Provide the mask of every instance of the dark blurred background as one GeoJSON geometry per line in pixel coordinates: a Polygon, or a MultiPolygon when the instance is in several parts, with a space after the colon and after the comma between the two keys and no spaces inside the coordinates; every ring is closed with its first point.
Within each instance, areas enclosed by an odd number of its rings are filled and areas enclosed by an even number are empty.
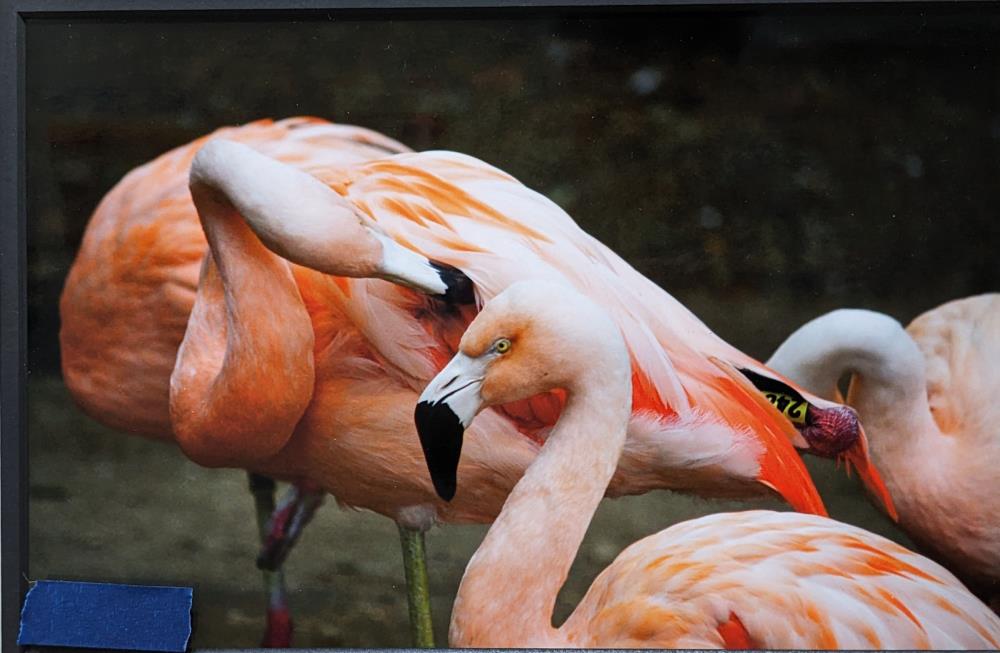
{"type": "MultiPolygon", "coordinates": [[[[418,149],[454,149],[495,164],[559,203],[588,231],[690,307],[722,337],[761,359],[801,322],[837,306],[866,307],[890,313],[904,322],[949,299],[1000,289],[997,174],[1000,151],[1000,21],[995,6],[961,5],[905,7],[736,8],[618,13],[568,12],[361,15],[337,13],[226,21],[30,19],[27,32],[29,387],[31,486],[31,577],[179,583],[197,586],[198,627],[195,646],[254,646],[262,628],[263,603],[255,571],[252,505],[241,472],[200,469],[170,447],[116,434],[80,414],[59,379],[58,296],[92,209],[129,169],[222,125],[305,114],[371,127],[418,149]]],[[[383,518],[339,511],[331,500],[288,563],[299,646],[401,646],[409,644],[395,527],[383,518]]],[[[747,504],[700,502],[662,494],[605,503],[558,608],[564,615],[596,573],[628,543],[682,518],[747,504]]],[[[436,529],[428,539],[438,636],[441,645],[455,586],[483,528],[436,529]]],[[[905,541],[866,501],[855,484],[823,463],[810,463],[833,515],[905,541]]]]}

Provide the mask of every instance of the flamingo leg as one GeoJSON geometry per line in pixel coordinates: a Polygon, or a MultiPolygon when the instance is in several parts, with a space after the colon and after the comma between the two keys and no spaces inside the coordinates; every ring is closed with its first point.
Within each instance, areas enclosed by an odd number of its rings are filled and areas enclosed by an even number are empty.
{"type": "Polygon", "coordinates": [[[429,585],[426,560],[426,555],[423,531],[408,528],[402,525],[398,525],[403,554],[409,613],[414,646],[420,648],[434,648],[434,636],[431,615],[429,585]]]}
{"type": "MultiPolygon", "coordinates": [[[[268,598],[266,628],[262,644],[265,648],[287,648],[291,646],[292,622],[287,602],[283,570],[279,567],[274,569],[261,569],[265,591],[268,598]]],[[[275,483],[271,478],[248,472],[249,485],[255,501],[258,532],[262,544],[267,542],[270,518],[275,509],[274,491],[275,483]]]]}
{"type": "Polygon", "coordinates": [[[272,501],[272,507],[261,535],[262,546],[257,559],[257,567],[265,571],[278,571],[308,524],[323,501],[325,493],[317,486],[305,482],[293,484],[275,508],[272,501]]]}

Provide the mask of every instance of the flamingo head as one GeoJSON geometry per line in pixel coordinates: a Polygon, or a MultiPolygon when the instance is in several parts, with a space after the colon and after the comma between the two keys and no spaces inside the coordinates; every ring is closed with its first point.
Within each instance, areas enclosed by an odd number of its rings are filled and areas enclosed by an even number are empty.
{"type": "Polygon", "coordinates": [[[810,452],[822,457],[835,458],[854,446],[861,436],[861,425],[857,412],[849,406],[839,405],[826,408],[810,405],[806,424],[799,428],[799,432],[807,444],[810,452]]]}
{"type": "Polygon", "coordinates": [[[771,370],[766,376],[761,369],[740,368],[740,372],[761,392],[774,407],[793,423],[797,432],[793,445],[799,450],[825,458],[832,458],[844,463],[848,471],[853,467],[870,493],[884,506],[887,513],[894,519],[898,518],[894,503],[878,471],[870,459],[866,435],[858,414],[852,407],[823,399],[793,385],[791,381],[781,378],[771,370]]]}
{"type": "Polygon", "coordinates": [[[614,399],[621,395],[623,433],[627,423],[631,393],[629,357],[620,331],[603,310],[569,287],[554,283],[531,281],[513,284],[489,302],[470,324],[459,345],[459,351],[429,384],[421,395],[415,410],[415,420],[428,467],[437,493],[445,500],[451,500],[456,492],[458,466],[464,432],[476,415],[487,407],[521,400],[554,390],[563,389],[570,393],[599,373],[614,399]]]}

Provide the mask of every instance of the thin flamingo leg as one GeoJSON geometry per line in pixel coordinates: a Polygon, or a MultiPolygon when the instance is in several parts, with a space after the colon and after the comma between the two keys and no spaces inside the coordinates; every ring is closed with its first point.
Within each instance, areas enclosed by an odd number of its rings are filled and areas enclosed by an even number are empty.
{"type": "MultiPolygon", "coordinates": [[[[283,570],[279,567],[274,569],[261,569],[265,591],[268,598],[266,628],[262,643],[264,648],[290,648],[293,626],[287,600],[283,570]]],[[[274,497],[275,483],[271,478],[248,472],[249,483],[255,502],[258,531],[262,544],[266,543],[270,519],[275,510],[275,502],[274,497]]]]}
{"type": "Polygon", "coordinates": [[[261,536],[262,546],[257,559],[257,566],[264,571],[275,571],[279,570],[301,535],[306,525],[311,521],[326,495],[319,487],[308,483],[298,483],[292,485],[275,508],[273,504],[261,536]]]}
{"type": "Polygon", "coordinates": [[[426,560],[426,554],[423,531],[408,528],[398,524],[403,554],[409,613],[414,646],[420,648],[435,648],[430,602],[429,583],[426,560]]]}

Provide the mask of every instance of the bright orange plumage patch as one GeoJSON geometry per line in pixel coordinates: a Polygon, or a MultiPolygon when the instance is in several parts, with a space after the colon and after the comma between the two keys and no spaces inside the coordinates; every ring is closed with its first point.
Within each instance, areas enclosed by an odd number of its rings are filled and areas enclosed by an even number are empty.
{"type": "Polygon", "coordinates": [[[848,466],[848,470],[853,466],[864,484],[884,506],[888,514],[894,521],[898,521],[898,515],[891,497],[879,473],[870,460],[867,448],[866,436],[862,430],[862,437],[850,448],[842,454],[842,458],[848,466]]]}
{"type": "Polygon", "coordinates": [[[919,577],[925,580],[940,583],[938,579],[898,559],[886,555],[882,552],[878,552],[870,557],[866,561],[870,568],[881,573],[901,575],[906,574],[919,577]]]}
{"type": "Polygon", "coordinates": [[[668,417],[676,415],[676,411],[666,405],[660,397],[655,385],[633,359],[632,372],[633,402],[632,408],[634,413],[645,410],[663,417],[668,417]]]}
{"type": "Polygon", "coordinates": [[[860,633],[873,648],[878,649],[883,647],[880,639],[875,632],[874,629],[869,626],[862,626],[859,630],[860,633]]]}
{"type": "Polygon", "coordinates": [[[425,211],[420,216],[412,206],[407,203],[391,197],[382,198],[382,202],[385,208],[393,212],[422,226],[426,224],[425,217],[439,224],[445,225],[445,222],[431,212],[425,211]]]}
{"type": "Polygon", "coordinates": [[[565,402],[565,392],[557,390],[523,400],[505,404],[497,409],[513,420],[519,432],[540,445],[545,441],[540,432],[546,429],[551,428],[558,420],[565,402]]]}
{"type": "Polygon", "coordinates": [[[709,383],[723,396],[731,401],[731,409],[742,408],[744,412],[743,416],[729,419],[731,423],[747,422],[751,419],[757,426],[754,433],[766,447],[758,462],[760,466],[758,480],[778,492],[798,511],[826,516],[827,512],[804,464],[791,443],[796,433],[792,424],[742,375],[725,362],[713,357],[712,362],[726,375],[708,379],[709,383]]]}
{"type": "Polygon", "coordinates": [[[831,650],[839,648],[837,639],[826,618],[813,603],[807,603],[805,612],[807,617],[816,627],[818,631],[818,636],[816,641],[815,648],[826,650],[831,650]]]}
{"type": "Polygon", "coordinates": [[[919,621],[911,611],[893,594],[882,588],[878,588],[879,594],[888,602],[917,626],[922,629],[923,628],[919,621]]]}
{"type": "Polygon", "coordinates": [[[753,639],[742,622],[736,614],[731,612],[729,616],[729,620],[719,625],[717,629],[723,640],[725,649],[730,650],[735,650],[756,649],[760,647],[753,639]]]}
{"type": "Polygon", "coordinates": [[[488,205],[478,200],[460,188],[443,180],[429,172],[401,164],[396,161],[378,161],[368,164],[368,169],[386,173],[390,176],[380,180],[380,184],[390,190],[407,194],[417,193],[430,201],[441,210],[456,215],[476,215],[485,217],[512,231],[536,241],[550,243],[551,239],[546,235],[528,227],[522,223],[511,219],[488,205]],[[415,179],[411,182],[402,181],[407,178],[415,179]]]}
{"type": "Polygon", "coordinates": [[[846,548],[864,551],[870,554],[864,560],[864,567],[855,570],[856,573],[868,575],[875,574],[884,574],[907,575],[940,584],[941,580],[925,572],[882,550],[851,536],[840,537],[840,544],[846,548]]]}

